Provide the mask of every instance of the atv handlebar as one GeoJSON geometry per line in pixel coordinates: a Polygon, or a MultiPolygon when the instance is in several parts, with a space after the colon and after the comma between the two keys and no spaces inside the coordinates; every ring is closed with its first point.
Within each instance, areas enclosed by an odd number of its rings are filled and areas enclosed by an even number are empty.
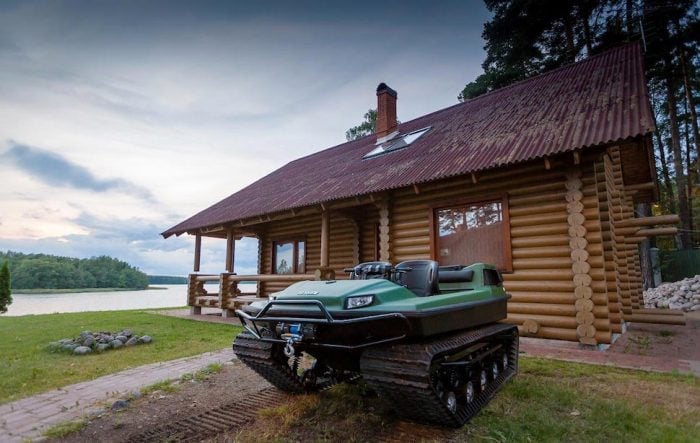
{"type": "Polygon", "coordinates": [[[350,274],[351,279],[367,279],[368,276],[376,276],[372,278],[382,278],[394,281],[394,277],[398,274],[412,271],[412,267],[406,267],[398,268],[387,262],[366,262],[368,263],[363,263],[351,268],[345,268],[343,272],[350,274]]]}

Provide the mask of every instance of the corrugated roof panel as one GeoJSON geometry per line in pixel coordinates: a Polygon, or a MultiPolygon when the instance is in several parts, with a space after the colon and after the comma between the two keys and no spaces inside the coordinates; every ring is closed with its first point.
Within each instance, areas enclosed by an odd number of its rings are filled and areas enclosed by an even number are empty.
{"type": "Polygon", "coordinates": [[[404,149],[372,158],[362,158],[374,148],[375,135],[339,145],[293,161],[254,183],[164,232],[165,236],[242,219],[359,195],[382,191],[531,160],[545,156],[617,141],[649,133],[654,129],[643,71],[643,56],[639,44],[635,43],[613,49],[585,60],[506,87],[399,125],[399,131],[403,134],[430,126],[431,130],[404,149]]]}

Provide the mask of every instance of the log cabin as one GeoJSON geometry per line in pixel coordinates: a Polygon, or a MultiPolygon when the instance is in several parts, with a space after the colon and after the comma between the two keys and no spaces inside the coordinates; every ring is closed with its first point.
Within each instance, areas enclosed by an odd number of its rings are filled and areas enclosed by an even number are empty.
{"type": "Polygon", "coordinates": [[[194,266],[188,285],[188,303],[196,313],[203,306],[219,307],[225,315],[255,297],[265,297],[301,279],[345,279],[344,269],[362,262],[432,259],[444,265],[484,262],[496,264],[503,274],[505,288],[511,295],[507,321],[518,325],[522,335],[600,345],[610,344],[629,322],[683,323],[682,313],[643,309],[639,243],[649,236],[675,234],[678,216],[635,217],[635,204],[655,202],[659,195],[650,135],[655,129],[643,68],[643,53],[638,43],[631,43],[403,123],[397,121],[397,92],[382,82],[376,90],[378,112],[375,133],[293,161],[162,233],[165,238],[186,233],[195,237],[194,266]],[[219,238],[228,245],[222,274],[199,274],[201,237],[219,238]],[[236,275],[232,266],[236,240],[246,236],[258,239],[258,275],[236,275]],[[259,281],[255,296],[241,295],[238,285],[242,281],[259,281]],[[219,293],[208,293],[203,283],[219,281],[219,293]]]}

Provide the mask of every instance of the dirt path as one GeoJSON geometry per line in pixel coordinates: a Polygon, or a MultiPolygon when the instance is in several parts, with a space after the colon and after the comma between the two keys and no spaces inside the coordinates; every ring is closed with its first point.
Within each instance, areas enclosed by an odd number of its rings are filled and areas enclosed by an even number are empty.
{"type": "Polygon", "coordinates": [[[202,437],[211,436],[213,431],[206,432],[208,428],[214,428],[214,421],[228,420],[230,428],[247,423],[254,414],[256,410],[264,406],[274,406],[276,402],[287,401],[286,395],[275,390],[265,381],[238,361],[224,366],[220,372],[203,381],[194,380],[183,382],[176,392],[156,391],[132,402],[129,407],[121,411],[108,413],[101,417],[91,421],[83,430],[60,440],[64,442],[96,442],[159,441],[169,440],[171,433],[173,439],[182,440],[184,436],[178,434],[193,421],[194,417],[216,408],[224,409],[228,407],[228,416],[217,417],[207,413],[211,418],[206,421],[200,420],[201,432],[197,433],[202,437]],[[253,404],[249,401],[251,397],[259,398],[262,392],[263,401],[253,404]],[[271,391],[273,395],[265,397],[265,393],[271,391]]]}
{"type": "Polygon", "coordinates": [[[0,442],[21,442],[39,438],[45,430],[59,424],[74,420],[98,410],[105,403],[109,404],[120,396],[125,396],[151,384],[164,380],[176,378],[203,368],[210,364],[230,361],[233,353],[228,348],[219,351],[209,352],[200,355],[135,367],[87,381],[52,390],[0,406],[0,442]]]}

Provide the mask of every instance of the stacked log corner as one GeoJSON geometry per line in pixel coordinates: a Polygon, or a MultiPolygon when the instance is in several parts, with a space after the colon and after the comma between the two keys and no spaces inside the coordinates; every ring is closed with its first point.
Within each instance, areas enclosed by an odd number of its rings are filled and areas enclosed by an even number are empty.
{"type": "Polygon", "coordinates": [[[577,326],[576,330],[579,342],[589,345],[596,345],[596,329],[594,325],[595,317],[593,313],[594,304],[592,300],[593,293],[591,271],[591,266],[588,261],[589,255],[587,250],[588,242],[586,238],[588,231],[585,226],[586,218],[584,214],[583,193],[583,184],[580,170],[574,170],[567,173],[565,186],[567,190],[565,198],[567,202],[569,246],[571,251],[572,271],[573,275],[576,318],[577,326]]]}

